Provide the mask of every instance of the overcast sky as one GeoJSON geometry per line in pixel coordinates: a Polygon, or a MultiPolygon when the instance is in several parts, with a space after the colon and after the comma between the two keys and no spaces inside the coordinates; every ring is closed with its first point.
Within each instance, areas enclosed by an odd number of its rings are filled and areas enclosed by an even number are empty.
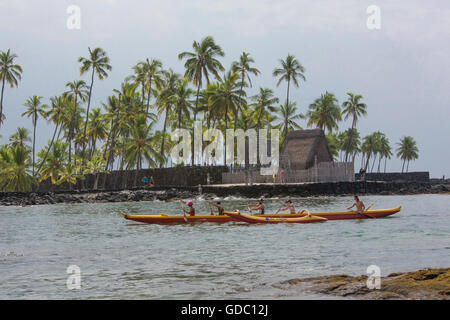
{"type": "MultiPolygon", "coordinates": [[[[31,119],[19,117],[25,108],[22,103],[31,95],[40,95],[46,98],[63,93],[65,83],[80,78],[77,58],[88,54],[87,47],[102,47],[109,55],[113,69],[108,79],[94,83],[93,107],[98,106],[131,72],[130,68],[137,62],[148,57],[162,60],[166,68],[170,67],[180,73],[184,72],[183,63],[177,60],[178,53],[191,50],[193,42],[211,34],[226,52],[222,62],[226,69],[243,51],[250,52],[262,74],[252,80],[255,88],[249,93],[253,95],[259,86],[273,88],[283,102],[286,90],[285,83],[277,88],[272,73],[280,58],[285,58],[288,53],[295,55],[305,68],[307,81],[291,91],[291,100],[297,101],[300,112],[305,112],[310,103],[326,91],[334,93],[342,104],[348,92],[363,94],[369,115],[358,123],[358,128],[363,136],[378,130],[386,133],[393,148],[404,135],[414,136],[420,151],[420,159],[410,164],[410,171],[430,171],[432,177],[450,176],[449,120],[450,116],[450,2],[446,0],[411,0],[407,1],[387,0],[330,0],[314,1],[292,0],[172,0],[159,1],[117,0],[38,0],[0,0],[0,51],[10,49],[19,56],[16,62],[24,68],[23,77],[18,88],[5,90],[4,108],[7,118],[5,125],[0,129],[1,143],[6,143],[9,136],[19,126],[32,128],[31,119]],[[81,8],[81,30],[69,30],[66,25],[68,17],[67,8],[74,3],[81,8]],[[369,15],[366,11],[369,5],[377,5],[381,10],[381,30],[369,30],[366,24],[369,15]]],[[[39,122],[37,147],[41,148],[51,136],[53,128],[43,122],[39,122]]],[[[401,171],[401,160],[394,159],[388,162],[388,171],[401,171]]],[[[349,127],[351,122],[340,123],[342,129],[349,127]]],[[[358,161],[354,169],[359,170],[358,161]]]]}

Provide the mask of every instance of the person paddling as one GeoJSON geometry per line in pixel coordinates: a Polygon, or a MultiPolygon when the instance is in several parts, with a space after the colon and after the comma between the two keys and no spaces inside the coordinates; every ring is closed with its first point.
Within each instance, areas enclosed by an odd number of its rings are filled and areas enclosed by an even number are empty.
{"type": "Polygon", "coordinates": [[[355,195],[354,197],[354,201],[352,205],[346,209],[349,210],[355,206],[358,212],[364,212],[365,208],[365,206],[363,202],[355,195]]]}
{"type": "Polygon", "coordinates": [[[260,210],[260,213],[258,214],[264,215],[265,213],[264,200],[261,198],[258,202],[257,204],[249,204],[248,207],[250,211],[251,213],[253,207],[253,210],[260,210]]]}
{"type": "Polygon", "coordinates": [[[212,203],[214,202],[209,202],[209,204],[216,207],[218,209],[216,210],[211,209],[211,214],[216,213],[218,213],[218,215],[224,215],[224,209],[220,202],[212,203]]]}
{"type": "MultiPolygon", "coordinates": [[[[181,203],[186,205],[189,206],[189,215],[191,216],[195,216],[195,209],[193,205],[193,202],[192,201],[186,202],[182,200],[180,200],[181,203]]],[[[184,209],[183,210],[184,212],[184,209]]]]}
{"type": "Polygon", "coordinates": [[[286,203],[286,207],[278,209],[276,213],[280,213],[278,212],[283,211],[289,210],[290,212],[290,214],[296,214],[296,211],[294,206],[291,200],[287,200],[286,203]]]}
{"type": "Polygon", "coordinates": [[[304,209],[299,212],[297,213],[301,214],[305,214],[304,213],[309,217],[311,217],[311,213],[308,211],[310,210],[304,209]]]}

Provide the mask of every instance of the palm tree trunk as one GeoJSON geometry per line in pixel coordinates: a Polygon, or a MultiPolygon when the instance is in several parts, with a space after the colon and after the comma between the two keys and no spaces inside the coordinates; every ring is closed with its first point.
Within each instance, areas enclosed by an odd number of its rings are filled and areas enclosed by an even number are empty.
{"type": "Polygon", "coordinates": [[[288,107],[289,103],[289,99],[290,83],[290,79],[288,79],[287,94],[286,104],[286,108],[288,107]]]}
{"type": "Polygon", "coordinates": [[[93,157],[96,150],[96,142],[97,138],[94,138],[92,144],[91,158],[93,157]]]}
{"type": "Polygon", "coordinates": [[[123,175],[122,188],[125,189],[126,189],[127,185],[128,173],[128,165],[123,172],[122,177],[123,175]]]}
{"type": "Polygon", "coordinates": [[[144,105],[145,101],[145,82],[143,82],[141,83],[142,89],[142,94],[141,92],[142,96],[142,105],[144,105]]]}
{"type": "Polygon", "coordinates": [[[364,171],[365,169],[367,173],[367,171],[370,159],[371,154],[368,154],[366,158],[366,163],[364,169],[364,171]]]}
{"type": "MultiPolygon", "coordinates": [[[[228,104],[227,104],[225,112],[225,132],[227,131],[227,127],[228,121],[227,123],[228,117],[228,104]]],[[[225,138],[224,155],[224,164],[226,167],[226,154],[227,150],[226,145],[226,136],[225,134],[225,138]]]]}
{"type": "Polygon", "coordinates": [[[355,126],[355,118],[353,118],[352,126],[349,137],[346,151],[345,156],[345,162],[349,161],[348,160],[348,155],[350,151],[350,148],[353,137],[352,138],[354,128],[355,126]]]}
{"type": "Polygon", "coordinates": [[[43,159],[36,173],[36,176],[39,173],[42,167],[45,162],[51,148],[53,144],[56,134],[58,127],[59,124],[57,122],[55,129],[51,142],[43,159]]]}
{"type": "Polygon", "coordinates": [[[3,109],[3,105],[4,91],[6,78],[4,77],[3,76],[2,87],[0,101],[0,127],[2,124],[3,109]]]}
{"type": "Polygon", "coordinates": [[[149,88],[147,100],[147,103],[146,114],[148,118],[149,108],[151,94],[152,82],[152,76],[150,76],[149,79],[149,88]]]}
{"type": "MultiPolygon", "coordinates": [[[[163,129],[163,134],[161,148],[161,154],[163,160],[164,158],[164,152],[165,138],[167,122],[169,109],[167,108],[166,107],[166,112],[165,117],[163,129]]],[[[162,168],[163,162],[160,162],[160,168],[162,168]]]]}
{"type": "Polygon", "coordinates": [[[91,101],[92,91],[94,79],[95,71],[94,67],[93,69],[92,67],[91,83],[90,87],[89,92],[88,104],[86,114],[86,119],[84,127],[83,138],[83,160],[82,164],[84,167],[86,159],[85,153],[86,147],[86,143],[85,138],[86,140],[86,134],[89,116],[90,105],[91,101]]]}
{"type": "Polygon", "coordinates": [[[94,174],[95,180],[93,188],[95,190],[99,189],[98,188],[98,186],[99,174],[97,173],[94,174]]]}
{"type": "Polygon", "coordinates": [[[37,118],[37,114],[35,111],[34,123],[33,140],[33,170],[32,168],[33,177],[35,177],[35,148],[36,134],[37,118]]]}
{"type": "Polygon", "coordinates": [[[119,121],[120,113],[120,102],[121,94],[119,94],[117,110],[116,118],[114,122],[113,120],[114,125],[112,125],[111,132],[112,137],[111,142],[108,158],[106,164],[105,170],[107,170],[110,162],[112,158],[113,152],[115,145],[115,138],[117,134],[118,125],[119,121]]]}
{"type": "Polygon", "coordinates": [[[385,157],[384,171],[384,173],[386,173],[386,169],[387,157],[385,157]]]}
{"type": "Polygon", "coordinates": [[[257,164],[259,167],[260,163],[260,131],[261,121],[262,111],[261,111],[258,118],[257,123],[257,164]]]}
{"type": "Polygon", "coordinates": [[[404,167],[406,159],[404,159],[402,167],[402,174],[404,171],[404,167]]]}
{"type": "Polygon", "coordinates": [[[382,159],[382,156],[380,156],[379,159],[377,172],[379,173],[380,171],[380,167],[382,159]]]}
{"type": "Polygon", "coordinates": [[[407,167],[406,172],[410,171],[409,170],[409,162],[410,162],[408,159],[407,163],[407,167]]]}
{"type": "Polygon", "coordinates": [[[374,167],[376,160],[377,155],[375,153],[374,157],[371,169],[371,172],[373,172],[374,167]]]}
{"type": "Polygon", "coordinates": [[[136,166],[136,168],[134,178],[134,187],[138,186],[137,185],[137,179],[139,171],[139,158],[136,166]]]}
{"type": "MultiPolygon", "coordinates": [[[[200,85],[198,84],[196,100],[196,102],[194,114],[194,124],[195,124],[198,108],[198,104],[200,88],[200,85]]],[[[191,165],[194,166],[194,127],[192,130],[192,138],[191,149],[192,154],[191,161],[191,165]]],[[[194,126],[195,128],[195,125],[194,126]]]]}
{"type": "Polygon", "coordinates": [[[73,133],[74,127],[73,129],[74,123],[74,122],[77,112],[77,99],[78,95],[76,93],[75,95],[75,106],[74,113],[72,117],[70,126],[69,131],[69,163],[71,163],[72,145],[73,133]]]}

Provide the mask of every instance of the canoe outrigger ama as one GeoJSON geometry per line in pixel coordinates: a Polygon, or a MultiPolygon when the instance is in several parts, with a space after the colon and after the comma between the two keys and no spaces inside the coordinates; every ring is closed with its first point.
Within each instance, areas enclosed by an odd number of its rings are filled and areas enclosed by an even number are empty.
{"type": "MultiPolygon", "coordinates": [[[[223,215],[202,215],[194,216],[172,215],[170,216],[165,214],[153,215],[131,215],[122,212],[122,216],[126,219],[140,222],[153,224],[180,223],[212,222],[219,223],[229,222],[234,220],[227,213],[236,214],[236,212],[229,212],[225,211],[223,215]]],[[[320,217],[329,220],[359,219],[380,218],[395,214],[401,210],[401,206],[395,208],[363,211],[365,213],[360,213],[356,211],[330,212],[323,212],[311,213],[312,216],[320,217]]],[[[298,218],[305,217],[307,214],[294,214],[285,213],[281,214],[250,215],[253,217],[272,218],[298,218]]]]}
{"type": "Polygon", "coordinates": [[[268,217],[258,216],[241,213],[238,210],[234,212],[227,212],[226,214],[235,221],[238,221],[250,223],[267,223],[271,224],[276,223],[306,223],[323,222],[328,220],[328,219],[321,217],[310,215],[306,215],[299,217],[268,217]]]}

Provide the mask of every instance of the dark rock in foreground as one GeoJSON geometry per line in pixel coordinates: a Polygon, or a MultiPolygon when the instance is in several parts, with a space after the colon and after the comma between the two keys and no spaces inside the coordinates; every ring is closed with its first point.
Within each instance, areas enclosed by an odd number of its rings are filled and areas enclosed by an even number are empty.
{"type": "Polygon", "coordinates": [[[281,283],[281,287],[290,286],[298,286],[299,289],[332,296],[359,299],[372,299],[376,300],[397,299],[431,299],[450,300],[450,268],[444,268],[440,269],[424,269],[413,272],[399,273],[394,273],[381,278],[381,285],[380,289],[369,289],[367,285],[368,276],[360,276],[354,277],[346,275],[339,275],[301,279],[292,279],[281,283]]]}

